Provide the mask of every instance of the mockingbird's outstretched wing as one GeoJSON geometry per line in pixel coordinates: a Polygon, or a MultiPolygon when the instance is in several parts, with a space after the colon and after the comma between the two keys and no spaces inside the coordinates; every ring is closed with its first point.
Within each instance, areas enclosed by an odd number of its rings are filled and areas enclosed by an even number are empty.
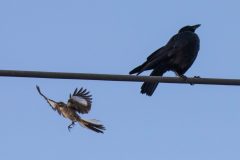
{"type": "Polygon", "coordinates": [[[62,114],[59,108],[60,107],[58,103],[53,100],[52,100],[48,98],[44,95],[41,93],[40,88],[39,86],[36,86],[38,93],[46,100],[53,110],[57,111],[59,114],[60,116],[62,114]]]}
{"type": "Polygon", "coordinates": [[[67,104],[67,108],[68,107],[76,111],[76,112],[84,114],[89,112],[91,108],[92,100],[92,95],[88,94],[91,93],[85,89],[82,88],[78,90],[78,88],[76,88],[72,96],[70,93],[69,99],[67,104]]]}

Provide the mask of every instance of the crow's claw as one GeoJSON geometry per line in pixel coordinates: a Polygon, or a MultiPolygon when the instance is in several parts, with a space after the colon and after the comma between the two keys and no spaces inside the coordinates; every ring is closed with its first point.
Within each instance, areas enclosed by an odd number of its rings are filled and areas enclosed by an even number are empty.
{"type": "Polygon", "coordinates": [[[202,78],[199,76],[195,76],[192,78],[202,78]]]}
{"type": "Polygon", "coordinates": [[[179,77],[183,79],[185,82],[190,84],[191,85],[195,85],[193,83],[188,81],[188,77],[184,75],[180,75],[179,77]]]}

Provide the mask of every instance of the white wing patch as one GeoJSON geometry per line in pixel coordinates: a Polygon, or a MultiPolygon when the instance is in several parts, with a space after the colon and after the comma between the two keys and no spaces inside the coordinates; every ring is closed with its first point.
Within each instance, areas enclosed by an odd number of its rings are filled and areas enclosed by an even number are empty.
{"type": "Polygon", "coordinates": [[[82,105],[87,106],[88,106],[88,102],[86,101],[87,100],[83,98],[78,96],[72,96],[71,99],[77,102],[82,105]]]}

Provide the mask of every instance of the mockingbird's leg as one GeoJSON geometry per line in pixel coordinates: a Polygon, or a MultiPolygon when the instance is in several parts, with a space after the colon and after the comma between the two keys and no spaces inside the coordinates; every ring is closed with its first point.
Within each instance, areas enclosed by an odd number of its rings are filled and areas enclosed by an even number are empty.
{"type": "Polygon", "coordinates": [[[73,127],[75,124],[73,121],[72,122],[68,127],[69,133],[70,131],[70,129],[73,128],[73,127]]]}

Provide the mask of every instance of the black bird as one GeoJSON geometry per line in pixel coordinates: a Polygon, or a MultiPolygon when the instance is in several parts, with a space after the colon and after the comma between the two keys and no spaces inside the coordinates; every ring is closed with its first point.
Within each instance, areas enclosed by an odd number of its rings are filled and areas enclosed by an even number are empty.
{"type": "MultiPolygon", "coordinates": [[[[144,63],[129,72],[129,74],[133,74],[137,73],[137,75],[141,74],[144,71],[153,69],[153,70],[150,75],[151,76],[161,76],[167,71],[173,71],[177,74],[176,75],[182,78],[187,81],[187,77],[183,75],[191,66],[196,58],[200,47],[200,41],[198,35],[194,33],[197,28],[200,27],[200,24],[195,25],[191,26],[186,26],[180,29],[177,34],[172,37],[165,46],[162,47],[151,54],[144,63]]],[[[141,88],[141,93],[146,95],[151,96],[155,90],[158,84],[157,82],[151,83],[153,82],[144,82],[141,88]]]]}
{"type": "Polygon", "coordinates": [[[78,113],[84,114],[89,112],[91,108],[92,100],[91,96],[92,97],[87,90],[82,88],[79,90],[76,88],[72,96],[70,93],[69,99],[67,104],[66,104],[63,102],[55,102],[55,101],[48,98],[44,95],[41,92],[39,86],[36,86],[37,90],[40,95],[44,97],[44,98],[49,104],[52,108],[52,109],[56,111],[61,115],[66,118],[70,119],[72,122],[68,127],[69,132],[70,130],[74,125],[76,121],[77,122],[82,126],[89,129],[94,131],[98,133],[103,133],[103,130],[105,130],[105,128],[103,125],[99,124],[97,120],[93,119],[87,120],[82,119],[79,115],[78,113]]]}

